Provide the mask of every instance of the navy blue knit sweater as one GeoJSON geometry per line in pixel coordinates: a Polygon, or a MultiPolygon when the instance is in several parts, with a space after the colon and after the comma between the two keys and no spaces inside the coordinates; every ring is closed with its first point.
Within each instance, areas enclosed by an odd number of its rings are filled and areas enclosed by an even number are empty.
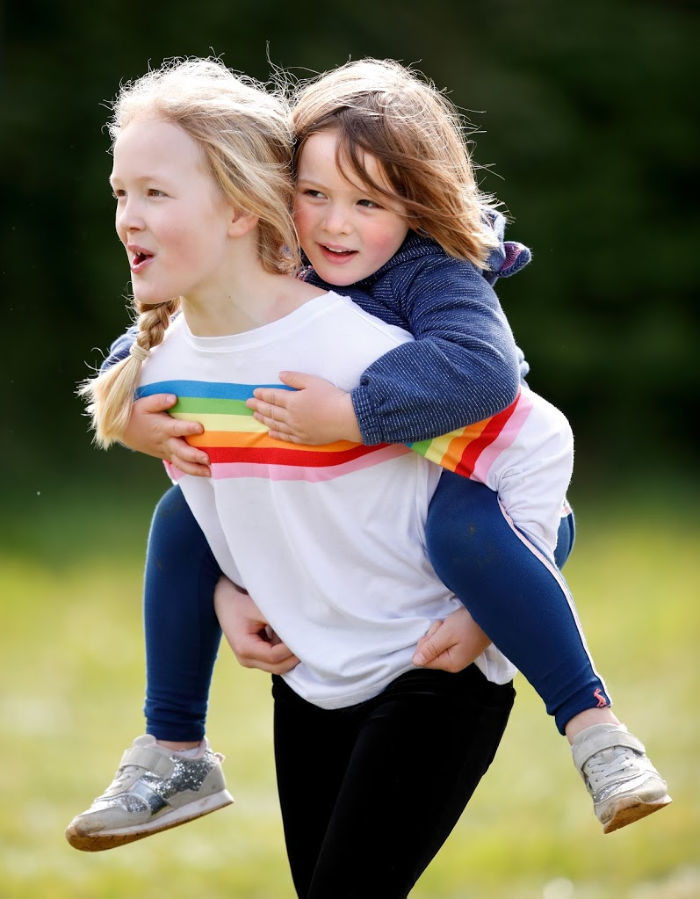
{"type": "Polygon", "coordinates": [[[498,413],[513,402],[527,367],[491,283],[499,276],[509,276],[522,268],[530,259],[529,250],[518,243],[502,244],[489,258],[490,270],[484,273],[469,262],[448,256],[435,241],[410,232],[398,253],[372,276],[350,287],[334,288],[320,280],[312,270],[306,275],[309,282],[350,296],[360,307],[384,321],[410,331],[416,339],[385,354],[366,369],[351,396],[364,444],[407,442],[432,438],[498,413]]]}

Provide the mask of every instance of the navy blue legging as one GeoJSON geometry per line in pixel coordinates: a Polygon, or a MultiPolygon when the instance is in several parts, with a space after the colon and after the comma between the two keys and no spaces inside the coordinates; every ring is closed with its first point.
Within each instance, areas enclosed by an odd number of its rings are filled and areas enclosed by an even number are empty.
{"type": "MultiPolygon", "coordinates": [[[[426,537],[429,556],[438,576],[457,595],[493,642],[506,654],[538,692],[561,732],[569,719],[582,710],[610,703],[604,686],[594,669],[566,585],[558,569],[514,528],[501,508],[496,493],[483,485],[444,471],[428,511],[426,537]]],[[[158,502],[151,525],[146,562],[144,608],[147,664],[146,713],[147,732],[162,740],[195,741],[204,736],[210,682],[221,636],[213,605],[213,592],[221,572],[179,488],[173,486],[158,502]]],[[[555,561],[562,566],[573,544],[573,518],[562,518],[555,561]]]]}

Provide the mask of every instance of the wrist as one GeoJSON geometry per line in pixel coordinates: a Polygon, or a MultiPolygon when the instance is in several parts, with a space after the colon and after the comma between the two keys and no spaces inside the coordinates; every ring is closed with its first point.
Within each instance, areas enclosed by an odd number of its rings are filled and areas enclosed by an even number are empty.
{"type": "Polygon", "coordinates": [[[343,393],[340,404],[343,439],[356,443],[362,443],[362,436],[355,412],[351,394],[349,393],[343,393]]]}

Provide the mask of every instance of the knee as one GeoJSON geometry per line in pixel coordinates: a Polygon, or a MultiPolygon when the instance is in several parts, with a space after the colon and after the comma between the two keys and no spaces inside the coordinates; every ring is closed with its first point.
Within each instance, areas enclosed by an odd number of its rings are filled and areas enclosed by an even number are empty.
{"type": "Polygon", "coordinates": [[[503,533],[504,523],[496,493],[484,485],[447,472],[442,477],[429,508],[426,523],[426,548],[430,561],[439,577],[449,586],[456,576],[460,580],[468,573],[474,577],[478,570],[500,563],[500,559],[504,537],[503,533]]]}
{"type": "Polygon", "coordinates": [[[149,544],[154,545],[165,542],[170,552],[188,551],[199,538],[203,538],[201,530],[188,505],[180,488],[174,485],[159,500],[154,511],[149,538],[149,544]]]}

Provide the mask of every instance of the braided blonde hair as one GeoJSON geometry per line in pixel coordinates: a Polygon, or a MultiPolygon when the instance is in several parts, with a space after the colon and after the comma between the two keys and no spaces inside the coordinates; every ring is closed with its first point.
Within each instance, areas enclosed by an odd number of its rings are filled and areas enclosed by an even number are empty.
{"type": "Polygon", "coordinates": [[[489,251],[499,243],[484,215],[485,210],[497,208],[498,203],[479,189],[469,151],[466,122],[451,102],[430,82],[393,60],[362,59],[343,65],[292,88],[292,116],[295,134],[295,167],[306,140],[315,133],[332,129],[338,136],[338,166],[348,170],[379,195],[398,197],[407,210],[409,227],[436,240],[449,255],[470,260],[479,267],[486,267],[489,251]],[[364,155],[369,153],[377,159],[394,194],[368,176],[364,155]]]}
{"type": "MultiPolygon", "coordinates": [[[[279,95],[273,94],[252,79],[235,74],[216,59],[172,59],[133,82],[122,86],[112,106],[113,115],[108,124],[112,145],[129,122],[154,119],[179,125],[202,149],[213,178],[227,199],[236,207],[257,217],[258,255],[264,270],[278,275],[294,271],[299,265],[298,242],[292,216],[293,188],[290,175],[292,138],[288,108],[279,95]]],[[[178,297],[162,303],[147,306],[134,300],[139,335],[127,358],[79,386],[78,394],[86,398],[97,444],[105,448],[120,439],[128,423],[134,394],[140,377],[141,365],[154,347],[161,343],[172,318],[181,303],[178,297]]]]}

